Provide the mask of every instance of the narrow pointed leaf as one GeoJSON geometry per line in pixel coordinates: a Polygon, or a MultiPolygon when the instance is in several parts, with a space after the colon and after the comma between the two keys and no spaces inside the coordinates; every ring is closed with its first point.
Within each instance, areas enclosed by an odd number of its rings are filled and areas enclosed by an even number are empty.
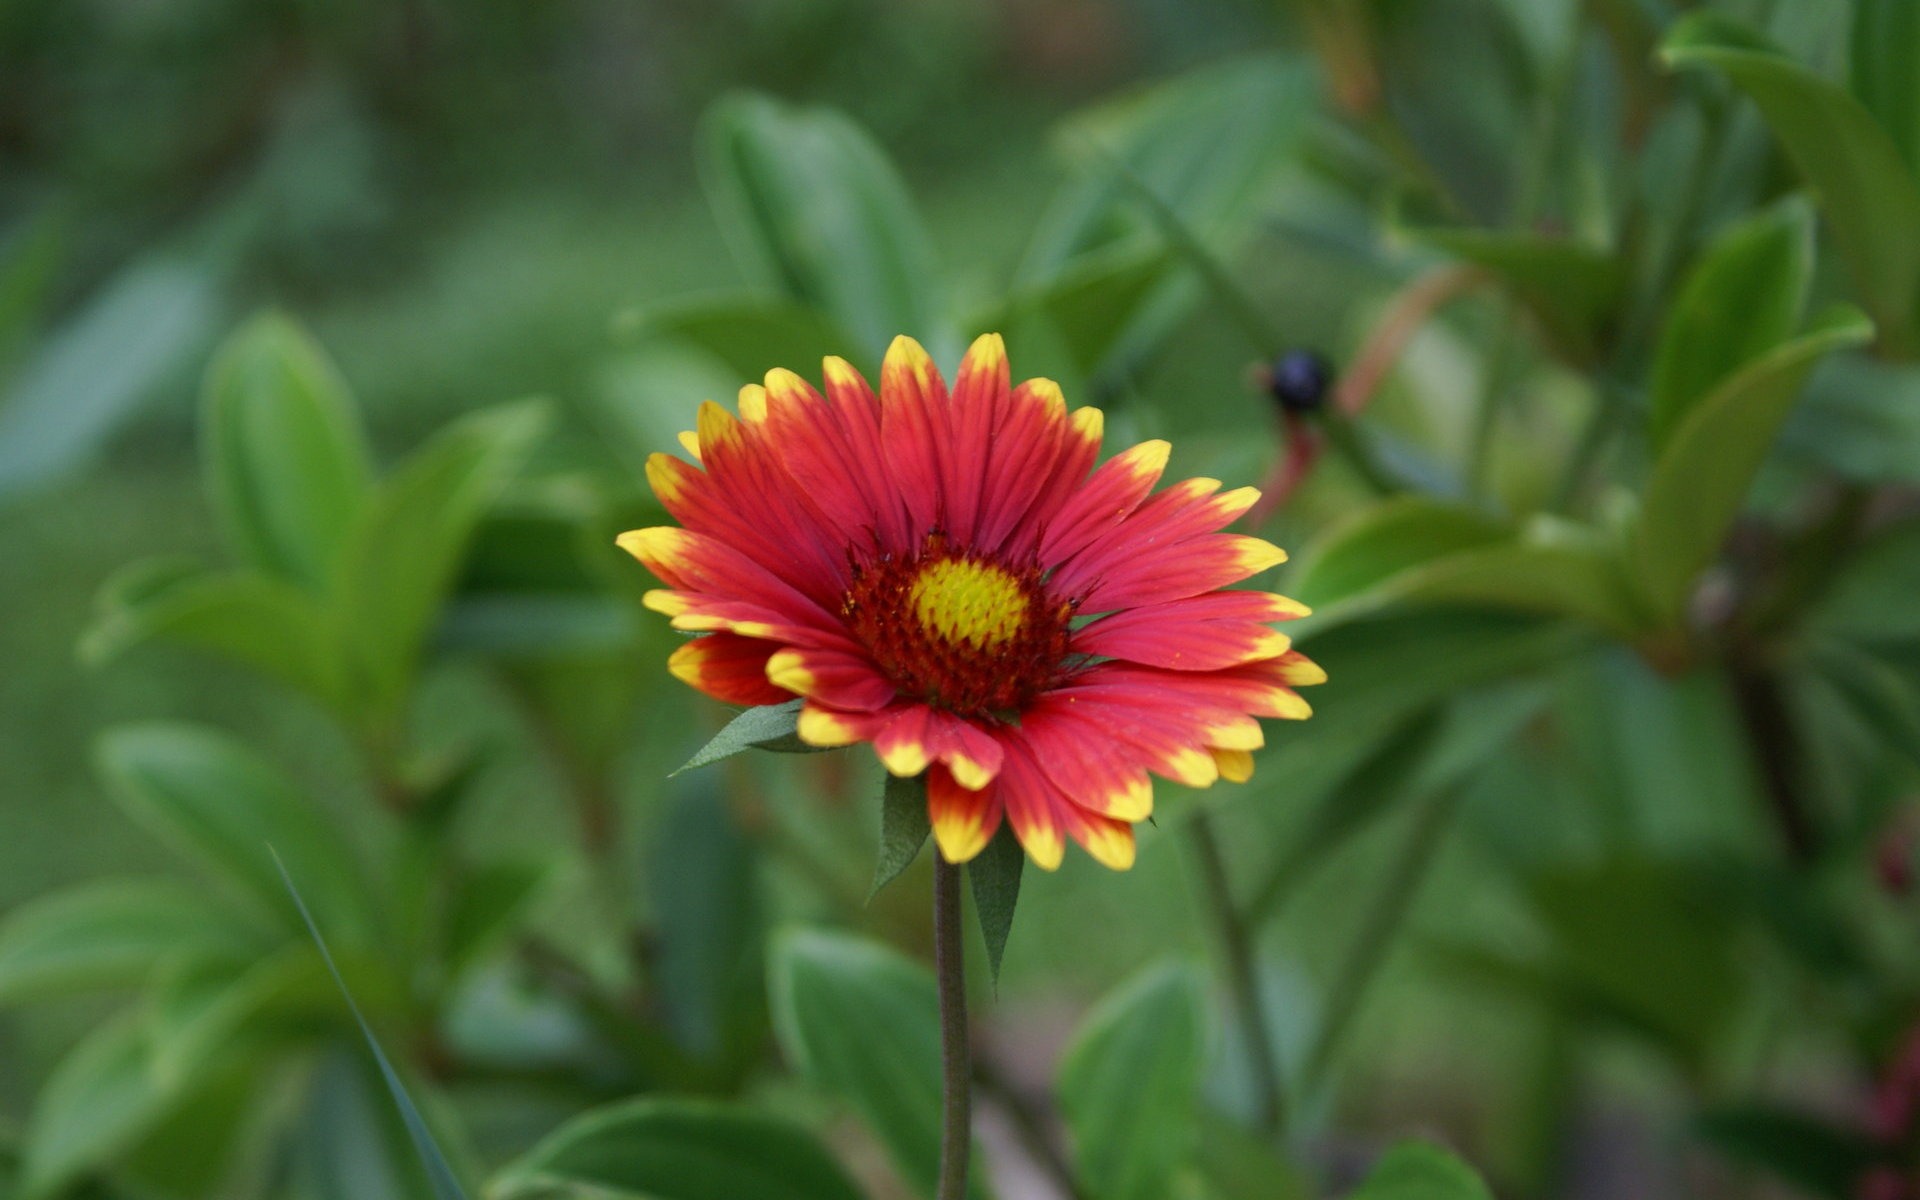
{"type": "Polygon", "coordinates": [[[1820,359],[1837,350],[1862,344],[1872,337],[1872,325],[1856,311],[1843,309],[1825,315],[1807,332],[1755,360],[1698,403],[1676,431],[1653,469],[1632,536],[1632,557],[1650,601],[1663,620],[1678,620],[1694,581],[1716,555],[1807,376],[1820,359]]]}
{"type": "Polygon", "coordinates": [[[337,965],[320,930],[278,852],[268,847],[273,862],[325,965],[363,1036],[406,1128],[415,1150],[431,1182],[435,1200],[465,1200],[465,1193],[430,1129],[360,1010],[337,965]]]}
{"type": "Polygon", "coordinates": [[[888,773],[885,780],[882,803],[880,845],[875,875],[869,899],[909,867],[929,838],[930,825],[924,777],[902,778],[888,773]]]}
{"type": "Polygon", "coordinates": [[[823,748],[810,746],[798,739],[796,732],[798,717],[803,701],[797,699],[784,703],[750,708],[739,714],[685,763],[670,774],[676,775],[723,760],[751,748],[793,753],[815,752],[823,748]]]}
{"type": "Polygon", "coordinates": [[[1474,1170],[1452,1155],[1428,1143],[1404,1142],[1390,1150],[1348,1200],[1493,1200],[1493,1193],[1474,1170]]]}
{"type": "Polygon", "coordinates": [[[987,846],[966,867],[987,955],[991,980],[997,986],[1006,944],[1014,918],[1026,856],[1010,826],[1004,823],[987,846]]]}

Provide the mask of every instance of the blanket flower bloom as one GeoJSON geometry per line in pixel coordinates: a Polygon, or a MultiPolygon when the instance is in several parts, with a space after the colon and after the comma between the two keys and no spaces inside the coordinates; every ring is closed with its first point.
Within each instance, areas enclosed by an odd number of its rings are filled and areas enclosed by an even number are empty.
{"type": "Polygon", "coordinates": [[[738,419],[710,400],[681,442],[698,466],[664,453],[651,456],[647,478],[678,525],[629,531],[618,542],[667,585],[644,601],[696,636],[671,655],[670,671],[700,691],[733,705],[758,706],[802,698],[797,736],[820,748],[868,742],[895,776],[926,776],[930,820],[940,852],[952,863],[972,859],[1006,821],[1037,866],[1057,868],[1069,837],[1105,865],[1123,870],[1134,861],[1133,825],[1151,814],[1151,773],[1193,788],[1249,779],[1263,736],[1257,717],[1305,718],[1311,710],[1293,689],[1326,677],[1269,624],[1305,614],[1304,606],[1269,592],[1224,589],[1284,561],[1285,553],[1262,539],[1220,531],[1252,506],[1258,493],[1196,478],[1153,493],[1170,453],[1165,441],[1139,443],[1096,468],[1104,420],[1098,408],[1069,410],[1056,383],[1037,378],[1013,388],[1001,337],[984,335],[967,351],[951,394],[923,348],[904,336],[885,355],[879,394],[843,359],[824,361],[825,395],[786,369],[740,391],[738,419]]]}

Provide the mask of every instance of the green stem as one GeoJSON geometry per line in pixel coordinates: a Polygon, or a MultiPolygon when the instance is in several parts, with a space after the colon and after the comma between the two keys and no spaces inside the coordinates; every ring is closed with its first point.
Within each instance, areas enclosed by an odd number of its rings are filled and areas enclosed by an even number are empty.
{"type": "Polygon", "coordinates": [[[1247,926],[1234,904],[1227,867],[1209,816],[1204,812],[1196,812],[1188,824],[1207,901],[1221,946],[1227,982],[1245,1038],[1255,1091],[1255,1125],[1262,1133],[1275,1134],[1282,1128],[1284,1116],[1283,1093],[1277,1058],[1268,1029],[1261,997],[1252,940],[1247,926]]]}
{"type": "Polygon", "coordinates": [[[966,1194],[970,1156],[972,1071],[968,1040],[961,912],[960,869],[936,849],[934,853],[934,889],[933,902],[934,954],[940,1012],[942,1076],[942,1125],[937,1200],[961,1200],[966,1194]]]}
{"type": "Polygon", "coordinates": [[[1302,1073],[1302,1087],[1309,1092],[1320,1085],[1409,911],[1443,840],[1442,834],[1456,807],[1460,789],[1451,787],[1431,796],[1417,814],[1383,887],[1365,914],[1357,939],[1324,998],[1322,1024],[1302,1073]]]}

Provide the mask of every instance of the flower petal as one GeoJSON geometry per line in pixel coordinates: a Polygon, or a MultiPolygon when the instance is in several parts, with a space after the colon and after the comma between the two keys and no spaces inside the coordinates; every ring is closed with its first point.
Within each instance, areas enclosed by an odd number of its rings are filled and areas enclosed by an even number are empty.
{"type": "Polygon", "coordinates": [[[1121,522],[1147,497],[1165,469],[1171,446],[1165,441],[1153,440],[1136,445],[1102,464],[1086,482],[1065,499],[1048,524],[1039,547],[1043,559],[1050,563],[1064,562],[1121,522]]]}
{"type": "Polygon", "coordinates": [[[1081,598],[1081,610],[1088,613],[1104,612],[1183,599],[1239,582],[1285,561],[1286,553],[1263,539],[1244,535],[1216,533],[1194,538],[1156,552],[1111,562],[1081,598]]]}
{"type": "Polygon", "coordinates": [[[944,457],[952,452],[945,385],[927,353],[918,342],[905,336],[894,339],[883,361],[880,396],[882,445],[886,466],[896,492],[904,499],[910,518],[910,536],[918,536],[941,526],[946,518],[946,500],[942,486],[944,457]]]}
{"type": "Polygon", "coordinates": [[[669,671],[683,681],[706,694],[727,703],[749,707],[786,702],[793,694],[769,682],[765,671],[769,657],[777,648],[774,644],[729,633],[713,633],[697,637],[680,646],[668,659],[669,671]]]}
{"type": "Polygon", "coordinates": [[[863,654],[837,649],[790,646],[781,649],[765,662],[766,677],[779,687],[837,710],[855,712],[877,712],[897,700],[896,689],[863,654]]]}
{"type": "Polygon", "coordinates": [[[947,770],[935,764],[927,774],[928,815],[934,838],[941,854],[951,863],[959,864],[973,859],[990,841],[1002,821],[1002,809],[992,784],[977,790],[962,787],[947,770]]]}
{"type": "Polygon", "coordinates": [[[1073,637],[1074,651],[1095,657],[1115,658],[1170,670],[1214,670],[1278,656],[1290,648],[1290,638],[1270,628],[1268,622],[1304,615],[1304,607],[1277,595],[1260,591],[1210,592],[1165,603],[1123,610],[1103,617],[1078,630],[1073,637]]]}

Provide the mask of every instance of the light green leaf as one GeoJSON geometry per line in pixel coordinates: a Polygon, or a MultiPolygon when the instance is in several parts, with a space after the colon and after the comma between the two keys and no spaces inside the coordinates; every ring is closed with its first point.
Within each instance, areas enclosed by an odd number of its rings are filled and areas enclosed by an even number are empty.
{"type": "MultiPolygon", "coordinates": [[[[932,1197],[938,1172],[941,1120],[939,1015],[935,984],[929,973],[884,946],[839,934],[801,929],[776,938],[770,950],[769,984],[774,1027],[783,1053],[810,1083],[850,1104],[886,1148],[903,1179],[923,1197],[932,1197]]],[[[969,1196],[986,1195],[978,1165],[970,1174],[969,1196]]]]}
{"type": "Polygon", "coordinates": [[[1349,1200],[1493,1200],[1492,1193],[1474,1170],[1444,1150],[1423,1142],[1402,1142],[1385,1155],[1349,1200]]]}
{"type": "Polygon", "coordinates": [[[251,962],[212,961],[187,964],[164,979],[153,995],[151,1070],[164,1087],[190,1077],[199,1063],[212,1058],[245,1034],[275,1042],[309,1038],[316,1026],[323,1028],[337,1020],[338,1002],[322,963],[306,943],[292,942],[251,962]]]}
{"type": "Polygon", "coordinates": [[[457,882],[447,916],[445,940],[449,969],[457,974],[469,968],[516,929],[534,907],[553,872],[547,862],[508,860],[481,864],[469,869],[457,882]]]}
{"type": "Polygon", "coordinates": [[[1287,1160],[1256,1136],[1236,1124],[1203,1111],[1199,1125],[1197,1163],[1209,1200],[1312,1200],[1314,1193],[1306,1169],[1287,1160]]]}
{"type": "Polygon", "coordinates": [[[298,931],[298,915],[281,888],[269,847],[275,847],[313,881],[315,904],[341,936],[362,938],[371,927],[372,906],[356,860],[340,834],[315,805],[272,765],[232,737],[189,725],[154,723],[116,727],[101,737],[96,750],[96,764],[116,800],[136,820],[200,864],[248,900],[279,915],[283,925],[298,931]]]}
{"type": "Polygon", "coordinates": [[[874,880],[869,899],[906,870],[918,855],[930,833],[930,822],[924,777],[903,778],[888,772],[885,777],[882,802],[880,844],[874,880]]]}
{"type": "Polygon", "coordinates": [[[32,900],[7,914],[0,924],[0,1004],[94,988],[127,986],[145,979],[161,964],[185,957],[211,956],[243,961],[263,949],[262,932],[237,919],[229,909],[199,892],[168,880],[111,879],[32,900]]]}
{"type": "Polygon", "coordinates": [[[1479,511],[1421,497],[1402,497],[1381,502],[1331,531],[1310,554],[1289,588],[1290,594],[1317,609],[1297,627],[1301,638],[1393,604],[1472,605],[1579,618],[1607,630],[1625,633],[1639,624],[1635,602],[1613,546],[1586,527],[1544,516],[1518,530],[1479,511]]]}
{"type": "Polygon", "coordinates": [[[859,364],[866,357],[846,333],[819,310],[791,300],[748,295],[714,297],[674,303],[621,318],[621,326],[637,337],[670,337],[689,343],[720,361],[743,382],[759,382],[767,372],[780,366],[817,379],[816,368],[826,356],[837,356],[859,364]]]}
{"type": "Polygon", "coordinates": [[[1753,100],[1816,197],[1829,222],[1836,247],[1852,273],[1859,300],[1878,325],[1881,348],[1900,358],[1920,353],[1920,326],[1915,322],[1920,299],[1920,185],[1892,138],[1854,97],[1800,65],[1759,36],[1717,12],[1699,12],[1679,22],[1662,45],[1661,55],[1671,67],[1708,67],[1720,71],[1753,100]]]}
{"type": "Polygon", "coordinates": [[[1090,1194],[1105,1200],[1159,1200],[1173,1193],[1173,1178],[1194,1154],[1198,1119],[1197,1102],[1205,1040],[1203,989],[1190,968],[1163,965],[1145,972],[1099,1003],[1077,1032],[1062,1058],[1058,1089],[1061,1108],[1073,1140],[1075,1162],[1090,1194]]]}
{"type": "Polygon", "coordinates": [[[161,384],[187,368],[190,359],[214,336],[220,312],[219,282],[210,266],[172,256],[154,256],[135,263],[116,275],[67,322],[42,341],[0,403],[0,501],[42,485],[80,464],[161,384]]]}
{"type": "Polygon", "coordinates": [[[800,741],[795,732],[802,701],[797,700],[747,709],[735,717],[688,761],[671,774],[676,775],[717,762],[747,750],[756,748],[782,752],[799,753],[820,750],[800,741]]]}
{"type": "Polygon", "coordinates": [[[170,643],[209,652],[262,673],[339,712],[351,708],[350,686],[333,616],[315,597],[289,582],[254,573],[211,573],[161,562],[136,564],[103,589],[96,615],[80,641],[79,656],[89,664],[105,664],[148,642],[170,643]]]}
{"type": "Polygon", "coordinates": [[[1810,211],[1800,202],[1788,202],[1742,222],[1719,236],[1704,252],[1685,283],[1666,322],[1656,355],[1651,386],[1649,432],[1656,453],[1663,449],[1691,409],[1740,368],[1792,337],[1800,322],[1813,272],[1813,228],[1810,211]]]}
{"type": "Polygon", "coordinates": [[[931,242],[896,171],[864,131],[837,111],[796,107],[763,95],[738,94],[721,101],[703,118],[701,175],[724,232],[743,267],[790,299],[819,310],[847,331],[867,358],[877,359],[895,334],[913,335],[927,341],[935,356],[944,357],[956,341],[944,320],[944,295],[937,278],[931,242]]]}
{"type": "Polygon", "coordinates": [[[1003,331],[1009,345],[1019,348],[1021,374],[1057,379],[1072,399],[1116,357],[1125,357],[1129,332],[1144,305],[1172,276],[1170,255],[1162,248],[1121,245],[1084,254],[1063,267],[1056,275],[1019,290],[967,320],[967,328],[1003,331]]]}
{"type": "Polygon", "coordinates": [[[59,1063],[38,1096],[26,1130],[20,1200],[53,1200],[81,1175],[107,1165],[133,1147],[190,1096],[192,1084],[219,1064],[201,1061],[194,1075],[164,1078],[153,1069],[150,1030],[138,1013],[124,1013],[95,1028],[59,1063]]]}
{"type": "Polygon", "coordinates": [[[698,1100],[645,1098],[593,1110],[571,1120],[506,1169],[486,1189],[487,1200],[755,1200],[860,1200],[861,1192],[809,1132],[780,1117],[729,1104],[698,1100]]]}
{"type": "Polygon", "coordinates": [[[1715,557],[1808,374],[1821,358],[1839,349],[1862,344],[1872,336],[1872,325],[1856,311],[1841,309],[1816,320],[1811,329],[1750,363],[1698,404],[1681,423],[1653,468],[1631,536],[1631,558],[1659,618],[1677,622],[1696,578],[1715,557]]]}
{"type": "Polygon", "coordinates": [[[365,501],[372,477],[367,450],[352,397],[322,350],[300,327],[284,317],[268,315],[255,318],[229,339],[216,358],[207,378],[202,415],[203,455],[210,493],[235,555],[269,573],[320,592],[330,582],[347,537],[365,501]]]}
{"type": "Polygon", "coordinates": [[[453,583],[470,538],[486,511],[518,471],[551,421],[546,405],[528,401],[463,418],[443,430],[379,488],[350,537],[340,578],[340,601],[353,662],[369,686],[368,720],[389,718],[404,697],[422,649],[453,583]]]}
{"type": "Polygon", "coordinates": [[[1010,825],[1003,823],[985,848],[965,866],[986,950],[991,980],[996,986],[1018,899],[1026,855],[1010,825]]]}

